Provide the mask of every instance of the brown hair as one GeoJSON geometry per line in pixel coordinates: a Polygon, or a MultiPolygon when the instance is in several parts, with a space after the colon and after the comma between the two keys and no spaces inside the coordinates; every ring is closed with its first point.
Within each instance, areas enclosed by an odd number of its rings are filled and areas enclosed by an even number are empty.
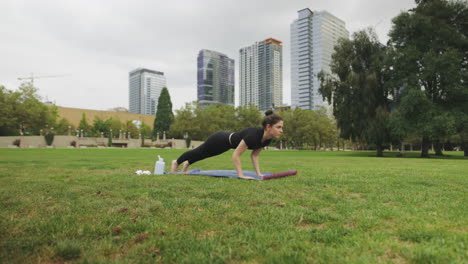
{"type": "Polygon", "coordinates": [[[282,117],[275,113],[271,110],[267,110],[265,113],[265,117],[262,122],[263,129],[264,127],[265,129],[267,125],[273,126],[274,125],[280,121],[284,120],[282,118],[282,117]]]}

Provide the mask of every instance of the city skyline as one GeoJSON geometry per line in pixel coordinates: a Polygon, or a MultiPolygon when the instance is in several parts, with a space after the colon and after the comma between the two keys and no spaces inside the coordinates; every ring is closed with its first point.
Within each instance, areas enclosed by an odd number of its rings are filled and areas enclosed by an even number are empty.
{"type": "MultiPolygon", "coordinates": [[[[128,105],[128,72],[139,67],[159,70],[165,73],[168,87],[175,110],[181,108],[186,103],[197,99],[196,67],[193,67],[199,49],[217,50],[234,59],[238,58],[238,49],[261,39],[273,37],[283,40],[283,103],[290,104],[290,57],[289,25],[297,16],[297,11],[306,8],[320,11],[325,10],[345,21],[350,34],[367,27],[375,27],[381,42],[386,43],[392,17],[415,6],[414,1],[355,1],[351,4],[338,1],[321,2],[312,4],[308,1],[281,2],[261,1],[253,3],[240,1],[234,2],[201,1],[196,3],[186,1],[174,3],[142,1],[67,2],[47,0],[41,2],[22,0],[7,0],[0,3],[0,8],[5,12],[0,19],[2,39],[0,46],[0,84],[11,90],[17,89],[21,83],[17,77],[27,77],[32,73],[37,76],[50,75],[62,75],[54,78],[36,78],[35,83],[40,95],[61,106],[103,110],[115,107],[128,105]]],[[[238,87],[236,89],[235,104],[239,105],[238,87]]],[[[239,86],[237,72],[235,87],[239,86]]]]}

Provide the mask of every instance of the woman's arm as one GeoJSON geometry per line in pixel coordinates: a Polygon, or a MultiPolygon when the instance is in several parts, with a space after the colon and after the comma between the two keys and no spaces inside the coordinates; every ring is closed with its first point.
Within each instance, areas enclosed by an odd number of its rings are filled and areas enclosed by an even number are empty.
{"type": "Polygon", "coordinates": [[[252,151],[251,156],[251,160],[256,172],[257,176],[262,177],[265,175],[262,175],[260,170],[259,163],[259,155],[263,148],[259,148],[252,151]]]}
{"type": "Polygon", "coordinates": [[[250,177],[244,176],[243,171],[241,166],[240,157],[247,149],[248,147],[243,139],[238,146],[235,150],[232,156],[233,162],[237,172],[238,176],[242,178],[252,178],[250,177]]]}

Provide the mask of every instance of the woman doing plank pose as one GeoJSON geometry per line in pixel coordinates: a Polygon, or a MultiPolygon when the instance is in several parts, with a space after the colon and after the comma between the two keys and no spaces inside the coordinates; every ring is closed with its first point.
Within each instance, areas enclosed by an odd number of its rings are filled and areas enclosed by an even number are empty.
{"type": "Polygon", "coordinates": [[[235,149],[232,156],[233,162],[239,177],[244,178],[252,178],[244,176],[240,160],[240,156],[248,149],[252,150],[251,159],[257,175],[262,177],[260,169],[258,156],[265,146],[269,145],[273,138],[279,138],[283,131],[283,119],[271,110],[265,112],[266,117],[262,120],[262,127],[253,127],[247,128],[239,132],[223,131],[219,131],[213,134],[200,146],[184,153],[176,160],[172,160],[171,173],[177,173],[177,168],[183,163],[182,173],[186,173],[189,166],[194,163],[203,159],[221,154],[230,149],[235,149]]]}

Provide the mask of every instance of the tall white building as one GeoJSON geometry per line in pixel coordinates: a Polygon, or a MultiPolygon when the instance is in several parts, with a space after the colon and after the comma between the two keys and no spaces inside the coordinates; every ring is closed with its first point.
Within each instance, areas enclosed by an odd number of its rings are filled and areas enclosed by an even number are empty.
{"type": "Polygon", "coordinates": [[[162,88],[166,86],[166,79],[163,72],[156,71],[142,68],[137,68],[129,73],[129,113],[134,113],[152,115],[156,113],[158,101],[162,88]]]}
{"type": "Polygon", "coordinates": [[[240,74],[240,105],[245,106],[250,104],[254,104],[261,110],[271,109],[282,104],[283,99],[282,94],[282,42],[273,38],[269,38],[263,41],[255,42],[255,44],[240,49],[240,58],[239,62],[240,74]]]}
{"type": "Polygon", "coordinates": [[[317,74],[322,70],[330,73],[331,56],[334,51],[334,47],[340,38],[349,38],[349,33],[345,27],[345,22],[334,16],[326,11],[314,12],[307,8],[298,11],[298,19],[294,20],[291,26],[291,105],[293,109],[299,107],[303,109],[316,109],[321,106],[326,104],[318,91],[320,86],[317,74]]]}

